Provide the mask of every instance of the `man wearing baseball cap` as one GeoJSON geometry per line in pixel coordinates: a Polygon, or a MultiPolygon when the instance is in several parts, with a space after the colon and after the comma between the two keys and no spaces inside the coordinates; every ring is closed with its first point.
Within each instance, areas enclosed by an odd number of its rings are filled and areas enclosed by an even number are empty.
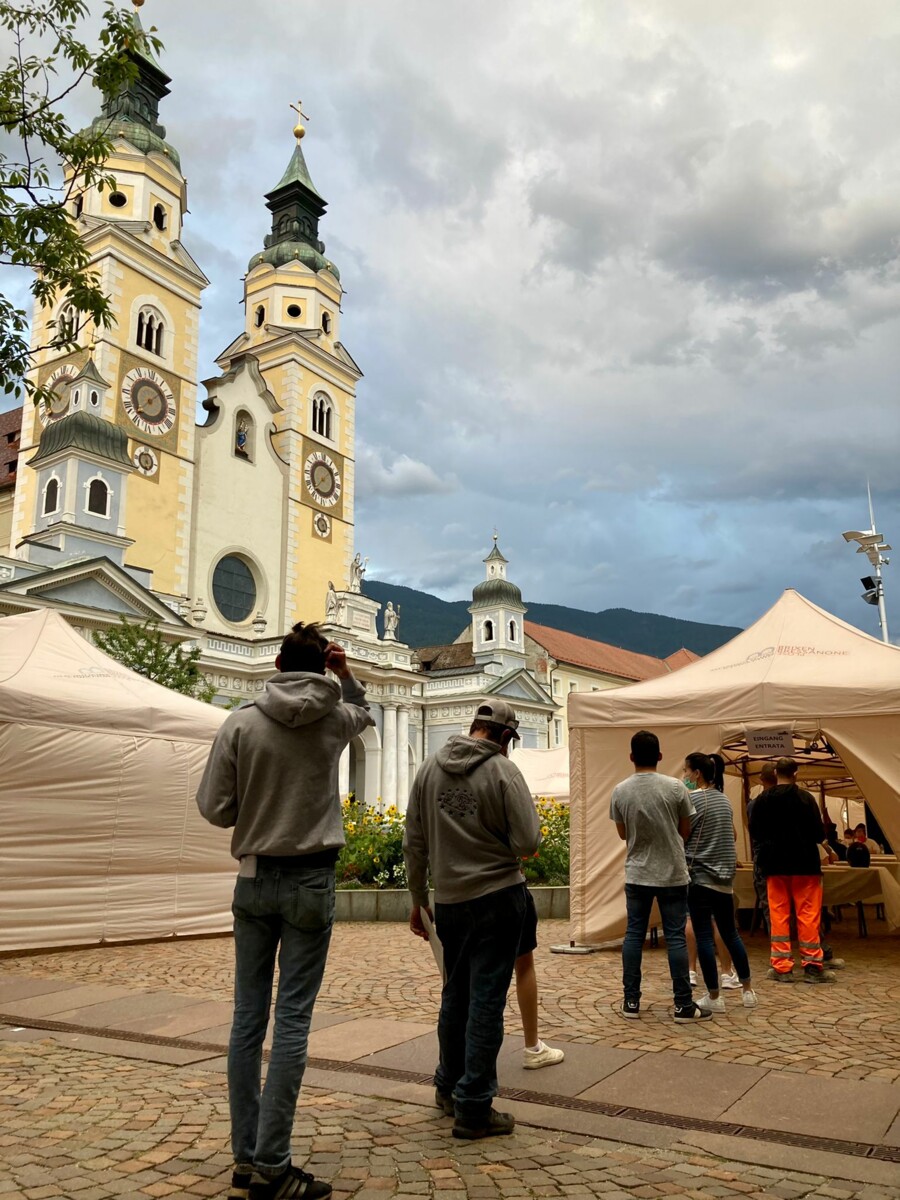
{"type": "Polygon", "coordinates": [[[452,1136],[470,1140],[511,1133],[515,1123],[512,1115],[495,1111],[491,1103],[498,1090],[496,1064],[504,1033],[503,1016],[526,911],[526,888],[518,860],[536,853],[542,836],[535,806],[520,770],[507,759],[508,744],[519,737],[516,713],[508,702],[491,698],[479,706],[468,736],[455,736],[423,763],[412,786],[406,818],[404,853],[413,905],[410,921],[412,932],[428,940],[422,910],[433,922],[443,947],[445,975],[438,1026],[440,1061],[435,1075],[436,1101],[447,1115],[456,1115],[452,1136]],[[434,888],[434,913],[429,905],[428,873],[434,888]]]}

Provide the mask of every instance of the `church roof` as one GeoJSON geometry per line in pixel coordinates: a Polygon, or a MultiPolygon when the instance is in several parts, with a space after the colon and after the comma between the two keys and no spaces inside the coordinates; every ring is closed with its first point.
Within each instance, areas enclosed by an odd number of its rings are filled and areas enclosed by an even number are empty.
{"type": "Polygon", "coordinates": [[[473,590],[473,606],[479,608],[497,605],[509,606],[523,608],[522,594],[518,586],[506,579],[497,577],[484,580],[477,584],[473,590]]]}
{"type": "Polygon", "coordinates": [[[320,199],[323,199],[317,191],[311,179],[302,149],[301,142],[297,141],[289,164],[282,177],[273,192],[276,192],[283,188],[296,183],[300,184],[320,199]]]}
{"type": "Polygon", "coordinates": [[[83,381],[87,383],[92,383],[107,389],[109,385],[105,379],[101,376],[92,356],[90,356],[84,366],[76,377],[73,383],[83,381]]]}
{"type": "Polygon", "coordinates": [[[416,649],[415,653],[424,671],[454,671],[474,667],[475,663],[472,641],[443,645],[427,646],[416,649]]]}
{"type": "Polygon", "coordinates": [[[616,677],[636,681],[650,679],[668,674],[671,669],[664,660],[651,656],[629,651],[619,647],[526,621],[524,625],[525,633],[541,646],[553,657],[570,665],[583,667],[616,677]]]}
{"type": "Polygon", "coordinates": [[[115,464],[128,467],[132,465],[127,452],[127,436],[123,430],[109,422],[88,412],[78,411],[51,423],[43,431],[37,452],[29,463],[33,466],[66,449],[81,450],[106,459],[115,464]]]}
{"type": "Polygon", "coordinates": [[[16,481],[16,466],[20,448],[23,408],[19,407],[0,413],[0,490],[14,486],[16,481]]]}

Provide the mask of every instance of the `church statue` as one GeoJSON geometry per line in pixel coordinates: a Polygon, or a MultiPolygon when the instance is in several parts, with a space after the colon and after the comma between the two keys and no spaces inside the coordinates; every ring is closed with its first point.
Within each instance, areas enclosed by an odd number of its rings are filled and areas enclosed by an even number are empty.
{"type": "Polygon", "coordinates": [[[350,592],[358,594],[362,592],[362,584],[366,571],[366,565],[369,559],[362,560],[360,552],[357,552],[350,566],[350,584],[349,588],[350,592]]]}
{"type": "Polygon", "coordinates": [[[397,640],[397,633],[400,617],[400,606],[395,610],[391,602],[389,601],[384,613],[384,640],[397,640]]]}
{"type": "Polygon", "coordinates": [[[235,449],[237,454],[246,457],[248,456],[247,448],[248,435],[246,419],[241,418],[237,429],[235,441],[235,449]]]}
{"type": "Polygon", "coordinates": [[[334,624],[338,622],[339,608],[339,603],[336,590],[332,581],[329,581],[326,597],[326,624],[334,624]]]}

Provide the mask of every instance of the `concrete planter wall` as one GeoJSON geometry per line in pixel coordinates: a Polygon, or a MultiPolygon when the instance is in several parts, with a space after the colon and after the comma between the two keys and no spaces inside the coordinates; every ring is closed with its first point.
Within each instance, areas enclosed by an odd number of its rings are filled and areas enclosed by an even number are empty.
{"type": "MultiPolygon", "coordinates": [[[[336,893],[336,920],[362,922],[378,921],[407,922],[411,906],[410,892],[402,890],[355,889],[338,889],[336,893]]],[[[569,887],[530,887],[540,919],[569,919],[569,887]]]]}

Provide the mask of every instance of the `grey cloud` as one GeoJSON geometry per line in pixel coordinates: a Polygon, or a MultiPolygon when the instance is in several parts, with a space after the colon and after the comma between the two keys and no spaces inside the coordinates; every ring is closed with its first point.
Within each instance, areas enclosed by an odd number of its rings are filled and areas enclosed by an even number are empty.
{"type": "Polygon", "coordinates": [[[357,465],[357,484],[360,500],[378,496],[397,496],[408,497],[449,493],[458,490],[458,481],[452,476],[440,477],[432,467],[405,454],[394,456],[392,462],[387,461],[388,453],[370,446],[363,446],[358,450],[357,465]]]}

